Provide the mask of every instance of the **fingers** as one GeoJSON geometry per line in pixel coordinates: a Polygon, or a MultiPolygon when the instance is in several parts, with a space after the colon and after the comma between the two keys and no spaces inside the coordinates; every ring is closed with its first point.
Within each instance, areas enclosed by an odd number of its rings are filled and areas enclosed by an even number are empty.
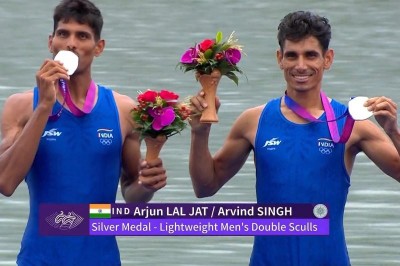
{"type": "Polygon", "coordinates": [[[382,96],[380,97],[374,97],[369,99],[365,104],[368,110],[372,111],[376,120],[380,126],[384,129],[387,134],[391,134],[393,132],[398,132],[397,119],[397,105],[392,99],[382,96]]]}
{"type": "Polygon", "coordinates": [[[384,96],[379,96],[381,97],[374,97],[370,98],[366,101],[365,106],[368,107],[372,111],[376,109],[381,109],[387,107],[392,108],[396,108],[397,110],[397,104],[391,99],[384,96]]]}
{"type": "MultiPolygon", "coordinates": [[[[195,117],[200,115],[208,106],[208,105],[205,99],[205,93],[202,89],[198,94],[190,99],[191,105],[192,116],[194,116],[195,117]]],[[[215,101],[215,105],[218,111],[220,104],[220,102],[218,97],[216,97],[215,101]]]]}
{"type": "Polygon", "coordinates": [[[162,160],[158,158],[158,159],[147,162],[148,161],[143,161],[141,164],[141,169],[139,173],[139,183],[149,189],[156,191],[162,188],[166,185],[167,175],[166,176],[166,171],[162,164],[162,160]]]}
{"type": "Polygon", "coordinates": [[[204,91],[200,91],[198,94],[190,99],[192,111],[194,113],[200,113],[208,106],[204,98],[205,94],[204,91]]]}
{"type": "Polygon", "coordinates": [[[58,80],[63,79],[69,79],[69,74],[68,76],[67,71],[64,67],[60,62],[48,59],[43,62],[43,63],[38,71],[37,70],[36,77],[37,86],[39,89],[39,102],[42,104],[51,105],[55,102],[56,96],[56,92],[57,84],[58,80]]]}
{"type": "Polygon", "coordinates": [[[205,93],[203,91],[199,91],[199,93],[191,98],[190,101],[191,114],[188,121],[192,128],[200,124],[200,117],[205,108],[208,106],[204,98],[205,93]]]}
{"type": "Polygon", "coordinates": [[[382,96],[380,97],[373,97],[367,100],[368,101],[364,104],[370,111],[374,112],[374,115],[382,115],[386,114],[395,115],[397,114],[397,105],[392,99],[382,96]]]}
{"type": "Polygon", "coordinates": [[[166,186],[166,178],[162,177],[144,178],[143,177],[139,180],[139,184],[140,184],[148,189],[149,189],[155,192],[156,191],[166,186]]]}
{"type": "Polygon", "coordinates": [[[42,65],[36,75],[36,76],[39,81],[46,82],[53,82],[58,80],[62,78],[65,79],[69,79],[69,76],[66,69],[63,65],[62,63],[53,60],[47,59],[42,65]]]}

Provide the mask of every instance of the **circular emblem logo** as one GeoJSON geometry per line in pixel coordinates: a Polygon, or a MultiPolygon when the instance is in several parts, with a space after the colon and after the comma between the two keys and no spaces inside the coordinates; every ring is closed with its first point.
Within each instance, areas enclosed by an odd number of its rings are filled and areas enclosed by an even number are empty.
{"type": "Polygon", "coordinates": [[[323,204],[318,204],[314,206],[313,210],[313,214],[314,214],[316,218],[323,218],[327,216],[328,212],[328,208],[323,204]]]}

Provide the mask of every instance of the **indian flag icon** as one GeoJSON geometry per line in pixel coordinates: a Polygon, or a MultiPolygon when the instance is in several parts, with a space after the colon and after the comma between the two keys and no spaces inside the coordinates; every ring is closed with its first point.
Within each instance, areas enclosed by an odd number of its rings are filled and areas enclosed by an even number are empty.
{"type": "Polygon", "coordinates": [[[111,204],[90,204],[90,218],[111,218],[111,204]]]}

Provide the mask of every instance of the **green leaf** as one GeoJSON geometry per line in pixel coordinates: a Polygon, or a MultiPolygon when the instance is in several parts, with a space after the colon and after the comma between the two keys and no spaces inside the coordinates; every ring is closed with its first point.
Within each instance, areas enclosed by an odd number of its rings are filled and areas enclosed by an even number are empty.
{"type": "Polygon", "coordinates": [[[216,35],[216,42],[217,44],[222,41],[223,37],[223,35],[221,31],[218,31],[216,35]]]}
{"type": "Polygon", "coordinates": [[[237,86],[238,84],[238,78],[233,72],[229,72],[225,74],[228,78],[234,81],[237,86]]]}
{"type": "Polygon", "coordinates": [[[195,67],[188,67],[184,70],[184,74],[185,73],[189,71],[191,71],[195,69],[195,67]]]}
{"type": "Polygon", "coordinates": [[[217,44],[213,46],[213,50],[216,55],[218,52],[224,51],[223,46],[222,44],[217,44]]]}
{"type": "Polygon", "coordinates": [[[204,57],[207,59],[212,59],[213,57],[213,53],[212,49],[209,49],[204,52],[204,57]]]}
{"type": "Polygon", "coordinates": [[[223,43],[222,48],[221,49],[225,51],[225,50],[229,49],[232,45],[228,43],[223,43]]]}

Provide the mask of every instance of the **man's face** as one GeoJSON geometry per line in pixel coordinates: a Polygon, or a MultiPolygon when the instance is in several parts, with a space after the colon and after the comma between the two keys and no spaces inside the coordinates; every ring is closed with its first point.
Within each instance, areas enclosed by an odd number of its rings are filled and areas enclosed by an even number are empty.
{"type": "Polygon", "coordinates": [[[55,55],[61,50],[68,50],[73,52],[77,54],[79,58],[79,65],[76,73],[81,72],[90,68],[92,62],[94,57],[100,55],[104,48],[104,41],[102,40],[96,41],[94,33],[90,26],[86,24],[80,24],[72,19],[67,22],[60,21],[54,33],[54,36],[49,36],[49,51],[55,55]]]}
{"type": "Polygon", "coordinates": [[[281,69],[283,70],[285,79],[287,83],[287,90],[306,91],[314,89],[321,89],[321,86],[324,70],[329,68],[333,61],[334,54],[332,49],[329,49],[324,55],[318,40],[314,37],[308,37],[298,42],[294,42],[287,40],[285,42],[283,52],[279,50],[277,52],[277,59],[281,69]]]}

